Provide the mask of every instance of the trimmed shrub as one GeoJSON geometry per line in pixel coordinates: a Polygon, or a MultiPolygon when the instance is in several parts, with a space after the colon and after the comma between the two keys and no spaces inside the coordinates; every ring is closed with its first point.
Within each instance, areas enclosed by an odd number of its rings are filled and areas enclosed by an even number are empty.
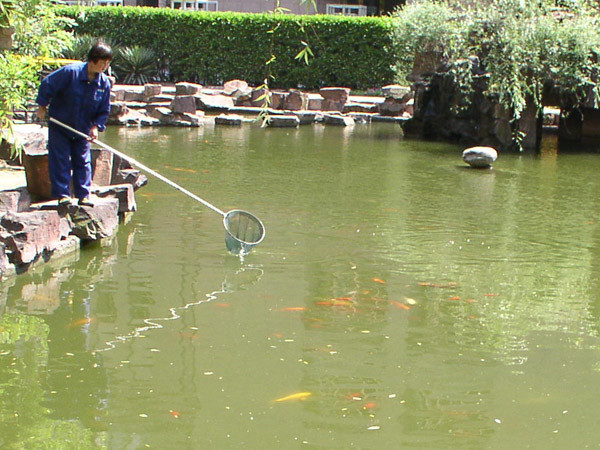
{"type": "Polygon", "coordinates": [[[164,73],[172,81],[194,81],[209,85],[217,85],[231,79],[243,79],[254,85],[262,84],[266,77],[273,76],[269,84],[274,88],[291,88],[299,86],[308,89],[317,89],[324,86],[342,86],[358,89],[377,87],[393,82],[395,57],[392,42],[392,25],[390,17],[303,16],[271,14],[223,13],[207,13],[174,10],[167,8],[117,7],[83,8],[77,7],[65,7],[60,10],[61,14],[71,17],[78,23],[74,30],[78,34],[88,34],[110,38],[125,46],[138,46],[152,49],[157,56],[164,73]],[[308,42],[314,55],[309,65],[294,57],[304,48],[302,41],[308,42]],[[276,59],[267,66],[272,54],[276,59]]]}

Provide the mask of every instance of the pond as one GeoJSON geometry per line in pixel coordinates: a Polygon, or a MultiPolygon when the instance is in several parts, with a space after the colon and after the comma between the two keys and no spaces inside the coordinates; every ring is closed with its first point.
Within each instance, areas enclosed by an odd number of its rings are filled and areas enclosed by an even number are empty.
{"type": "Polygon", "coordinates": [[[316,126],[297,129],[264,129],[248,124],[240,128],[156,129],[110,128],[101,139],[139,160],[223,210],[238,208],[252,212],[265,223],[267,238],[244,258],[227,253],[221,216],[154,178],[136,194],[138,211],[109,244],[84,248],[80,255],[47,264],[0,285],[6,299],[0,324],[0,448],[33,448],[52,441],[79,448],[101,444],[113,449],[170,448],[324,449],[469,448],[581,448],[598,445],[600,362],[600,227],[599,223],[600,157],[591,153],[558,153],[550,136],[539,154],[502,154],[492,170],[471,170],[461,160],[462,147],[403,139],[398,125],[376,124],[342,128],[316,126]],[[6,337],[15,329],[23,336],[16,342],[6,337]]]}

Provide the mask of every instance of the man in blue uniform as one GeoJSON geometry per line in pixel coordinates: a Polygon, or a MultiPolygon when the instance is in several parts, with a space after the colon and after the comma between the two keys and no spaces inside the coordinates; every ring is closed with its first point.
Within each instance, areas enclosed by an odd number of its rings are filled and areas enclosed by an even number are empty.
{"type": "Polygon", "coordinates": [[[113,57],[113,52],[109,46],[99,42],[90,49],[86,63],[75,63],[57,70],[44,78],[40,86],[36,102],[39,106],[37,113],[38,117],[43,120],[47,113],[52,117],[89,136],[87,140],[56,124],[49,122],[48,142],[49,170],[53,197],[57,198],[60,205],[69,204],[71,199],[70,183],[73,182],[74,196],[79,199],[79,205],[94,206],[89,199],[92,173],[91,165],[90,140],[97,139],[99,131],[103,131],[110,111],[110,81],[104,73],[108,68],[113,57]]]}

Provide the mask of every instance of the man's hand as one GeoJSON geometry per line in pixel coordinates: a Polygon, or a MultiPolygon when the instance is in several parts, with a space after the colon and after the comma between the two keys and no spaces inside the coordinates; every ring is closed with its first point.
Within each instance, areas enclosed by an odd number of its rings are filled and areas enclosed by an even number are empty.
{"type": "Polygon", "coordinates": [[[98,137],[98,130],[97,126],[94,125],[90,130],[88,140],[92,141],[97,139],[98,137]]]}
{"type": "Polygon", "coordinates": [[[37,116],[40,121],[44,121],[46,118],[47,111],[47,107],[45,106],[39,106],[37,111],[36,114],[37,116]]]}

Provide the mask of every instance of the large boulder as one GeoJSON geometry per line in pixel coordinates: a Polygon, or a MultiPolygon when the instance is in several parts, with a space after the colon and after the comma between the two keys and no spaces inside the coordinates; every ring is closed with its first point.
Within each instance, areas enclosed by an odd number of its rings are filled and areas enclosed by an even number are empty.
{"type": "Polygon", "coordinates": [[[469,148],[463,151],[462,156],[463,160],[472,167],[477,168],[489,168],[496,160],[498,155],[496,150],[491,147],[478,146],[469,148]]]}

